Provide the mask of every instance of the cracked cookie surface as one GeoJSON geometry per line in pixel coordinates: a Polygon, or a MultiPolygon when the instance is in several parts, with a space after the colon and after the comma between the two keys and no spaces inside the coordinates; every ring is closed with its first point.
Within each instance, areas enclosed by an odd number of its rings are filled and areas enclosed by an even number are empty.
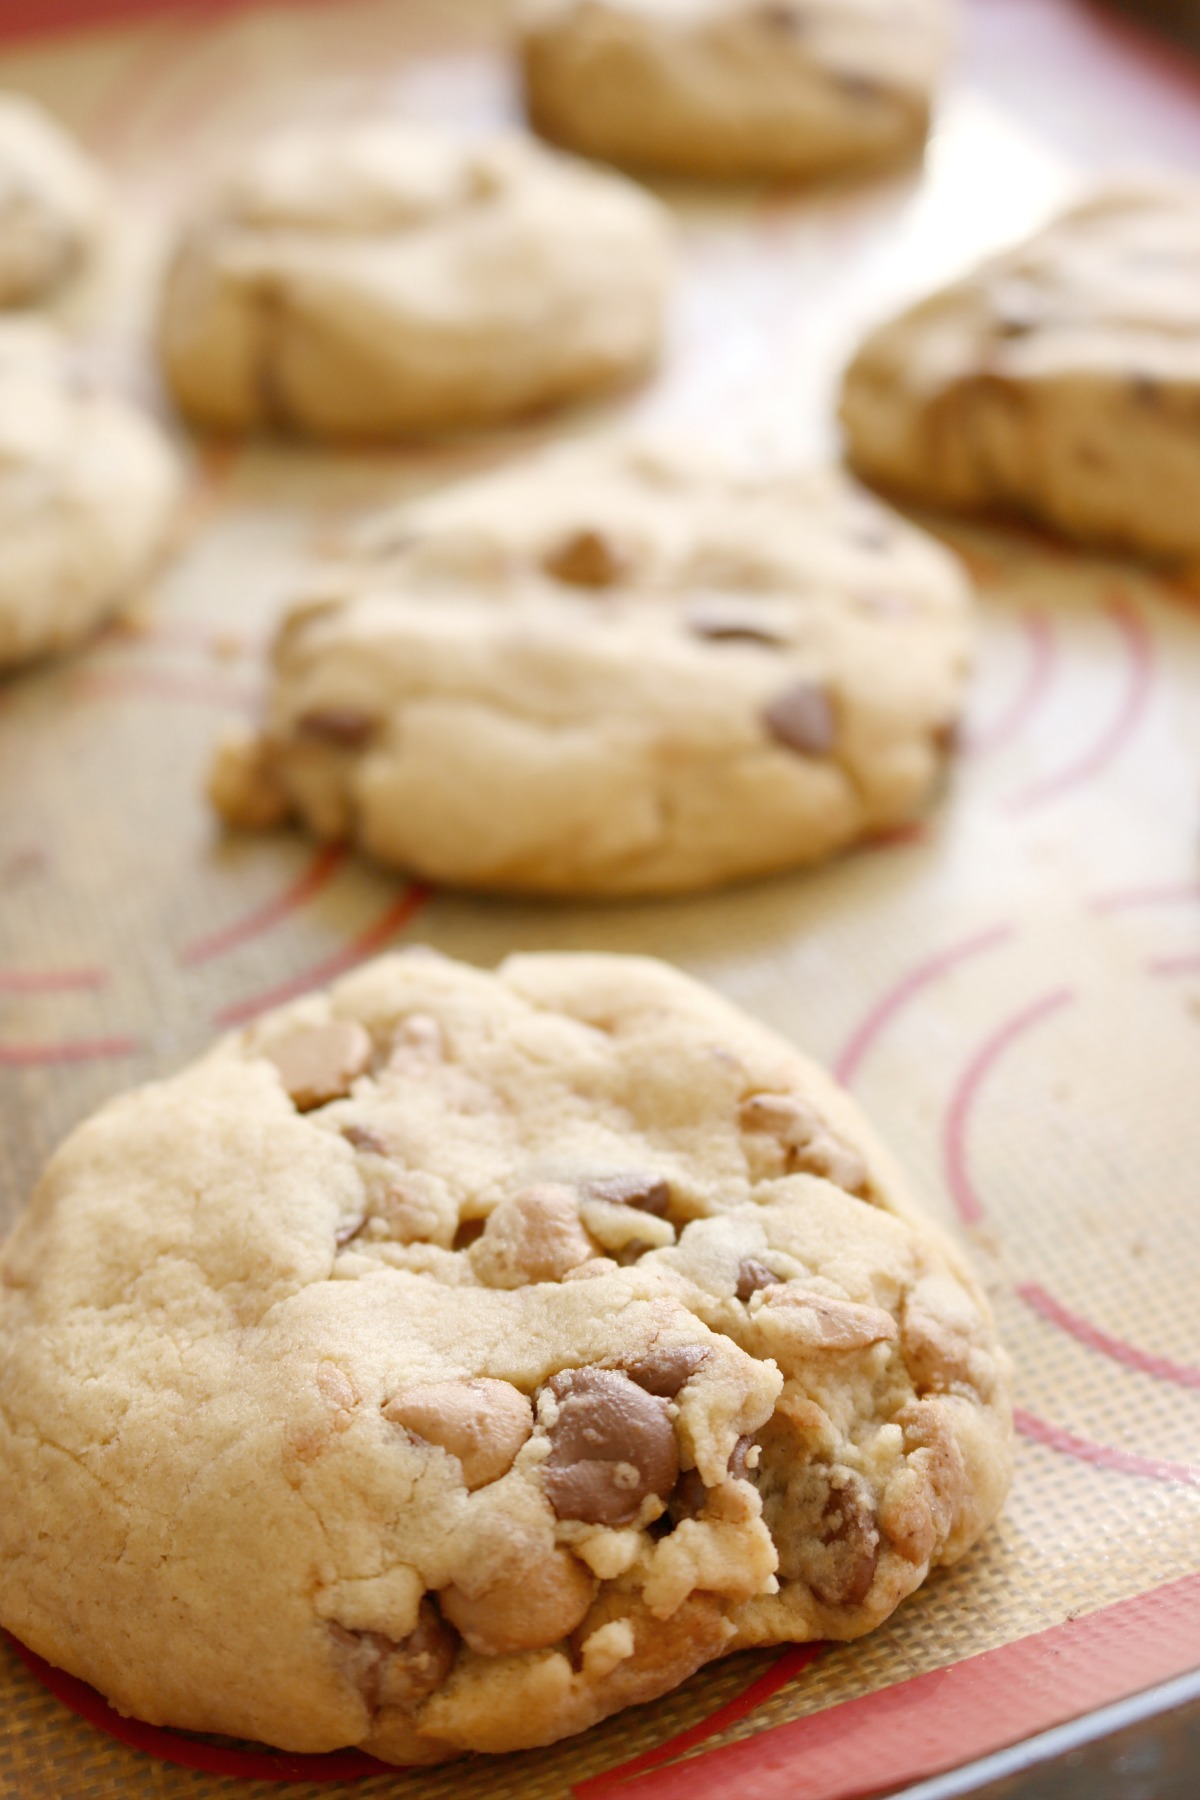
{"type": "Polygon", "coordinates": [[[160,308],[159,342],[166,377],[180,407],[200,425],[242,431],[275,427],[331,438],[375,438],[485,424],[599,392],[645,373],[657,355],[671,270],[670,223],[664,207],[633,184],[517,137],[476,140],[393,119],[293,129],[252,149],[186,225],[167,274],[160,308]]]}
{"type": "Polygon", "coordinates": [[[165,546],[182,483],[177,459],[157,423],[115,393],[107,393],[79,375],[69,346],[49,325],[30,319],[0,318],[0,668],[64,648],[80,639],[117,608],[151,570],[165,546]]]}
{"type": "Polygon", "coordinates": [[[398,1763],[545,1744],[672,1687],[714,1656],[742,1645],[859,1634],[882,1620],[937,1565],[961,1556],[999,1510],[1010,1466],[1007,1368],[984,1300],[956,1251],[907,1199],[894,1168],[847,1097],[785,1043],[679,973],[643,958],[556,955],[513,957],[493,975],[417,951],[386,958],[259,1021],[174,1078],[109,1103],[54,1156],[0,1262],[0,1620],[26,1643],[145,1720],[314,1751],[355,1743],[398,1763]]]}
{"type": "Polygon", "coordinates": [[[266,710],[256,738],[228,738],[212,771],[211,798],[232,824],[261,826],[293,813],[324,839],[351,838],[378,860],[453,885],[569,894],[683,891],[816,861],[912,817],[937,783],[962,697],[972,624],[966,583],[950,554],[833,473],[747,474],[669,446],[614,442],[542,455],[378,517],[359,533],[351,566],[330,572],[288,616],[275,644],[266,710]]]}
{"type": "Polygon", "coordinates": [[[0,93],[0,307],[16,307],[49,299],[87,262],[101,234],[108,206],[106,186],[98,170],[48,113],[28,98],[14,93],[0,93]]]}
{"type": "Polygon", "coordinates": [[[970,511],[1016,512],[1079,540],[1171,562],[1200,562],[1200,517],[1193,502],[1200,476],[1200,441],[1194,427],[1200,382],[1200,186],[1177,183],[1113,186],[1064,213],[1043,231],[875,330],[860,347],[845,376],[841,409],[852,464],[865,478],[920,502],[970,511]]]}
{"type": "Polygon", "coordinates": [[[926,137],[932,93],[947,58],[950,14],[946,0],[925,0],[900,8],[890,0],[528,0],[520,17],[526,105],[534,128],[553,141],[617,164],[714,178],[814,176],[911,155],[926,137]]]}

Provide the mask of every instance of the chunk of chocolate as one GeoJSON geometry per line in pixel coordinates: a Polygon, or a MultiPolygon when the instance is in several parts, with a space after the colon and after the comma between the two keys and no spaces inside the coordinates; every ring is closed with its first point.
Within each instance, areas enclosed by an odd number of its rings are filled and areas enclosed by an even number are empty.
{"type": "Polygon", "coordinates": [[[762,722],[769,735],[787,748],[805,756],[821,757],[828,754],[836,739],[836,723],[832,701],[826,688],[814,682],[801,681],[788,688],[765,707],[762,714],[762,722]]]}

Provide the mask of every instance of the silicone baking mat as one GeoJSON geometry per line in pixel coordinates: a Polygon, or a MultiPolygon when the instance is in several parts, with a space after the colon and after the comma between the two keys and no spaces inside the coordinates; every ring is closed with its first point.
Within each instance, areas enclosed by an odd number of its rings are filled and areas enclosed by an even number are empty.
{"type": "MultiPolygon", "coordinates": [[[[1013,1497],[988,1541],[856,1645],[731,1658],[668,1697],[549,1751],[405,1775],[352,1755],[314,1762],[144,1730],[0,1644],[0,1794],[19,1796],[566,1796],[854,1796],[931,1773],[1200,1664],[1200,864],[1200,605],[1185,588],[1021,534],[957,533],[981,591],[981,641],[964,751],[949,791],[925,824],[816,872],[676,903],[562,907],[434,894],[294,835],[223,840],[201,801],[202,774],[219,721],[254,705],[257,655],[294,570],[358,509],[508,456],[554,432],[589,430],[623,411],[779,457],[830,452],[836,370],[863,323],[1041,219],[1088,174],[1146,163],[1200,171],[1200,94],[1146,44],[1069,0],[978,0],[967,8],[961,57],[923,170],[818,192],[669,190],[682,226],[683,270],[663,373],[623,407],[481,439],[336,457],[294,447],[186,445],[194,479],[178,557],[127,620],[80,654],[9,681],[0,693],[0,1219],[11,1218],[53,1143],[108,1094],[181,1065],[221,1028],[391,945],[419,939],[486,965],[515,949],[597,947],[670,957],[827,1060],[861,1097],[938,1212],[971,1239],[1017,1364],[1020,1441],[1013,1497]]],[[[473,123],[515,114],[501,9],[464,0],[352,0],[275,10],[204,5],[95,30],[13,35],[73,9],[0,4],[0,81],[44,98],[112,168],[120,188],[118,241],[106,266],[63,314],[96,363],[157,404],[146,333],[156,263],[179,191],[250,134],[287,116],[353,114],[378,106],[473,123]]]]}

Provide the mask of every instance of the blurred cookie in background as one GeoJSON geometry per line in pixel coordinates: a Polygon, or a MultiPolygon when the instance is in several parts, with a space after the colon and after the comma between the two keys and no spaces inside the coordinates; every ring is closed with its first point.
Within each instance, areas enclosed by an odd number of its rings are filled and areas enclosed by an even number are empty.
{"type": "Polygon", "coordinates": [[[107,188],[100,173],[60,126],[34,102],[14,93],[0,91],[0,307],[24,306],[48,299],[85,266],[102,233],[107,207],[107,188]]]}
{"type": "Polygon", "coordinates": [[[163,289],[159,335],[166,377],[182,410],[199,425],[239,432],[275,427],[330,438],[381,438],[481,425],[602,392],[646,373],[658,352],[672,263],[669,215],[654,199],[623,179],[559,156],[517,136],[479,140],[393,120],[296,128],[259,146],[205,199],[185,227],[163,289]]]}
{"type": "Polygon", "coordinates": [[[961,703],[971,637],[969,590],[952,556],[831,471],[748,474],[673,447],[612,442],[546,453],[378,518],[362,531],[349,564],[323,575],[285,621],[274,648],[266,709],[256,737],[226,740],[213,771],[211,797],[230,823],[261,827],[296,815],[323,839],[352,839],[377,860],[450,885],[572,896],[678,893],[814,862],[913,817],[938,784],[961,703]]]}
{"type": "Polygon", "coordinates": [[[861,476],[914,501],[964,510],[1020,514],[1079,540],[1177,563],[1200,561],[1200,187],[1164,182],[1111,187],[1066,212],[1038,234],[879,327],[863,343],[845,376],[841,407],[850,461],[861,476]]]}
{"type": "Polygon", "coordinates": [[[82,638],[127,600],[164,550],[182,483],[177,460],[158,424],[123,398],[100,388],[80,372],[72,348],[47,324],[25,318],[0,320],[0,669],[64,648],[82,638]]]}
{"type": "Polygon", "coordinates": [[[904,158],[918,151],[927,133],[932,95],[947,59],[952,11],[945,0],[685,0],[526,0],[520,28],[525,94],[531,124],[548,139],[591,156],[633,168],[713,178],[804,178],[904,158]]]}

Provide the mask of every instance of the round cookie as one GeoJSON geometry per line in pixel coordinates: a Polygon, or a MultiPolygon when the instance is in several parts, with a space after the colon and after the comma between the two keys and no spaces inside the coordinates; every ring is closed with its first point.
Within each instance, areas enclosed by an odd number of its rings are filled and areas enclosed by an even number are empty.
{"type": "Polygon", "coordinates": [[[919,1211],[851,1101],[788,1045],[673,969],[643,958],[556,955],[513,957],[493,975],[421,952],[386,958],[226,1039],[188,1070],[106,1105],[56,1153],[0,1259],[0,1622],[41,1655],[97,1686],[123,1713],[315,1752],[353,1743],[401,1763],[544,1744],[665,1691],[713,1657],[744,1644],[856,1636],[877,1624],[937,1566],[957,1559],[996,1516],[1010,1476],[1009,1377],[985,1301],[954,1247],[919,1211]]]}
{"type": "Polygon", "coordinates": [[[93,249],[101,229],[106,208],[106,187],[99,173],[57,123],[35,103],[14,93],[0,93],[0,307],[20,306],[46,298],[77,272],[93,249]]]}
{"type": "Polygon", "coordinates": [[[479,141],[392,120],[298,128],[251,152],[186,227],[166,277],[158,328],[164,371],[181,409],[202,426],[239,431],[278,426],[329,438],[384,437],[480,425],[601,392],[646,372],[658,353],[671,265],[669,217],[656,200],[622,179],[557,156],[518,136],[479,141]]]}
{"type": "Polygon", "coordinates": [[[287,619],[275,646],[269,691],[258,737],[226,740],[212,775],[211,796],[232,824],[264,825],[293,812],[323,838],[354,838],[371,856],[443,883],[568,895],[679,892],[815,861],[910,818],[936,783],[960,704],[971,628],[966,584],[950,555],[831,472],[755,476],[663,446],[612,444],[550,452],[377,519],[359,538],[357,564],[329,576],[287,619]]]}
{"type": "Polygon", "coordinates": [[[960,509],[1014,511],[1080,540],[1179,563],[1200,561],[1200,436],[1195,423],[1200,397],[1200,186],[1162,182],[1104,190],[1062,215],[1039,234],[876,329],[863,344],[845,376],[841,408],[851,461],[863,477],[922,502],[960,509]]]}
{"type": "Polygon", "coordinates": [[[51,328],[36,320],[0,320],[0,669],[64,648],[82,638],[126,599],[163,550],[181,486],[177,459],[154,421],[115,394],[100,391],[77,370],[69,346],[51,328]]]}
{"type": "Polygon", "coordinates": [[[926,138],[932,93],[948,55],[948,0],[922,0],[901,8],[889,0],[526,0],[521,37],[526,102],[531,124],[546,137],[575,150],[623,165],[702,177],[810,177],[910,156],[926,138]]]}

